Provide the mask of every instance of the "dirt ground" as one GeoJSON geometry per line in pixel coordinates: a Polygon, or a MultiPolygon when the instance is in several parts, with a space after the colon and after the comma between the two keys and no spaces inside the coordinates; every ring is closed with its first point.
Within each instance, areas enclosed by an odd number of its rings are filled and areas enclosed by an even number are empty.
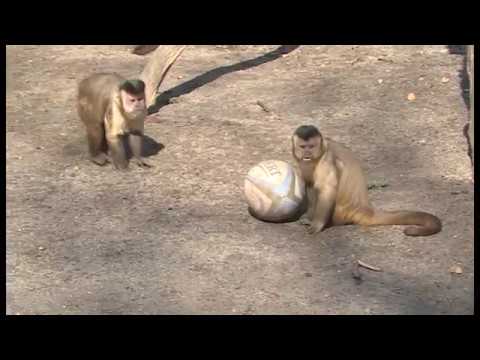
{"type": "Polygon", "coordinates": [[[127,46],[7,46],[6,202],[7,230],[7,314],[472,314],[474,310],[474,192],[466,142],[461,130],[469,117],[462,91],[463,53],[446,46],[301,46],[281,57],[277,46],[189,46],[161,84],[163,106],[148,118],[146,130],[150,143],[162,148],[149,156],[150,170],[132,166],[128,172],[116,172],[111,165],[101,168],[88,161],[84,131],[75,110],[76,83],[93,72],[114,71],[129,77],[138,76],[149,57],[130,54],[127,46]],[[260,222],[249,216],[243,196],[243,180],[250,167],[267,158],[291,161],[289,137],[296,126],[307,123],[315,124],[328,136],[348,145],[362,159],[371,185],[381,184],[369,191],[374,206],[384,209],[415,209],[434,213],[443,220],[443,231],[430,237],[405,237],[402,226],[363,228],[356,226],[335,227],[311,237],[299,223],[271,224],[260,222]],[[382,272],[362,270],[363,282],[352,278],[353,257],[381,268],[382,272]],[[450,273],[451,266],[459,266],[463,273],[450,273]],[[417,98],[411,102],[406,98],[411,92],[417,98]]]}

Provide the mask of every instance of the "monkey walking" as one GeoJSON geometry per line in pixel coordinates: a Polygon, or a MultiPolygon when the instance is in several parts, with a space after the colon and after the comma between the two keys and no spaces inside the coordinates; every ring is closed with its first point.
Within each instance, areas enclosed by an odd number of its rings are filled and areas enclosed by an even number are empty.
{"type": "Polygon", "coordinates": [[[141,80],[127,80],[115,73],[99,73],[91,76],[80,82],[78,90],[77,108],[79,116],[86,128],[90,158],[95,163],[101,166],[105,165],[109,160],[107,154],[109,149],[113,164],[118,169],[124,169],[128,167],[128,161],[124,141],[128,140],[135,162],[140,166],[150,167],[141,154],[144,131],[144,122],[147,112],[145,101],[145,83],[141,80]]]}
{"type": "Polygon", "coordinates": [[[366,178],[362,170],[360,162],[349,149],[328,138],[324,138],[315,126],[306,125],[298,127],[292,137],[292,153],[307,187],[308,209],[300,221],[304,224],[309,226],[308,232],[312,234],[317,233],[331,226],[353,224],[370,226],[377,225],[416,225],[407,227],[404,232],[407,236],[426,236],[440,232],[442,227],[441,222],[437,217],[428,213],[415,211],[380,211],[373,208],[368,199],[368,191],[366,178]]]}

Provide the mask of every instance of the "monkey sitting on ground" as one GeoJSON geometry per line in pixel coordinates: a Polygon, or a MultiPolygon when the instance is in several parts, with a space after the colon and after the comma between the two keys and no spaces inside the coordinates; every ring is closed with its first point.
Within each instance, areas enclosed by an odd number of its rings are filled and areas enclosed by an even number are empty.
{"type": "Polygon", "coordinates": [[[323,136],[315,126],[305,125],[297,128],[292,137],[292,152],[306,185],[308,204],[307,212],[302,217],[300,221],[304,224],[309,226],[308,232],[312,234],[317,233],[331,226],[353,224],[368,226],[373,225],[417,225],[408,227],[403,231],[408,236],[426,236],[440,232],[442,227],[440,220],[433,215],[424,212],[410,211],[380,211],[373,208],[368,199],[368,193],[367,182],[359,161],[350,150],[338,143],[323,136]]]}
{"type": "Polygon", "coordinates": [[[80,82],[78,90],[77,108],[79,116],[86,128],[90,156],[92,161],[101,166],[105,165],[109,160],[107,153],[110,149],[111,160],[117,169],[124,169],[128,167],[128,160],[124,142],[128,139],[134,160],[139,166],[150,167],[141,154],[144,130],[144,122],[147,112],[145,101],[145,83],[141,80],[127,80],[117,74],[111,73],[99,73],[91,76],[80,82]]]}

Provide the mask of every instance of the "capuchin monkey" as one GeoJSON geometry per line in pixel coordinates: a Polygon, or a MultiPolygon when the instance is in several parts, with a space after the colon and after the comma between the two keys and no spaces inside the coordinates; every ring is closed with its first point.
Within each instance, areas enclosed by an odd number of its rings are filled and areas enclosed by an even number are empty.
{"type": "Polygon", "coordinates": [[[331,226],[353,224],[368,226],[379,225],[416,225],[407,227],[403,232],[408,236],[426,236],[440,232],[442,227],[440,220],[433,215],[424,212],[410,211],[380,211],[373,208],[368,199],[366,178],[361,168],[361,164],[350,150],[338,143],[323,136],[315,126],[305,125],[296,129],[292,137],[292,148],[293,156],[298,166],[307,188],[308,210],[300,220],[304,225],[309,225],[308,232],[312,234],[317,233],[331,226]]]}
{"type": "Polygon", "coordinates": [[[141,80],[127,80],[115,73],[97,73],[80,82],[78,90],[77,108],[79,116],[86,128],[90,157],[91,161],[101,166],[105,165],[110,160],[107,154],[110,150],[111,160],[117,169],[127,169],[128,161],[125,145],[127,139],[133,155],[133,160],[140,166],[150,167],[141,154],[144,130],[144,122],[147,112],[145,101],[145,83],[141,80]]]}

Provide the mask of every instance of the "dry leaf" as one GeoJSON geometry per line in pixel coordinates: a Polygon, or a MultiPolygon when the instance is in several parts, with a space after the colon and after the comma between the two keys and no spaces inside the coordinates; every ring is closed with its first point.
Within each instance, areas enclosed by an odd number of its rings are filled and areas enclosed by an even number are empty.
{"type": "Polygon", "coordinates": [[[456,265],[454,266],[452,266],[449,270],[450,273],[461,274],[463,273],[463,269],[460,266],[456,265]]]}
{"type": "Polygon", "coordinates": [[[416,97],[414,93],[409,93],[407,97],[407,98],[409,101],[413,101],[417,98],[416,97]]]}

